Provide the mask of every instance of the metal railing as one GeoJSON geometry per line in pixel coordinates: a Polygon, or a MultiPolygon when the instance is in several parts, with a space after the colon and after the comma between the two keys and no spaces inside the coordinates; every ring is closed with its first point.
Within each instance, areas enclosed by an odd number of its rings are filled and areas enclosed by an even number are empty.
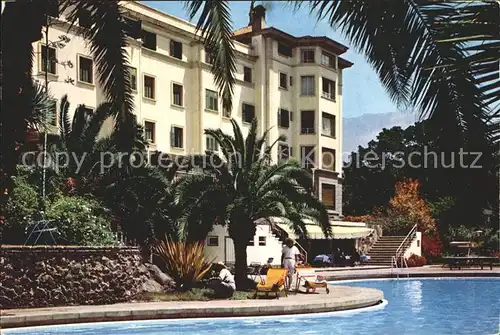
{"type": "Polygon", "coordinates": [[[306,264],[308,260],[308,258],[307,251],[297,242],[295,240],[295,244],[301,252],[302,254],[303,252],[305,259],[306,264]]]}
{"type": "Polygon", "coordinates": [[[404,248],[405,244],[410,241],[411,242],[416,235],[417,229],[417,225],[415,224],[405,238],[401,243],[396,251],[395,256],[392,257],[395,257],[397,259],[404,256],[404,252],[406,251],[406,248],[404,248]]]}
{"type": "Polygon", "coordinates": [[[399,269],[404,270],[402,269],[406,269],[406,277],[409,278],[408,266],[406,258],[405,259],[404,255],[399,258],[400,262],[399,267],[398,264],[398,259],[396,256],[392,256],[391,259],[391,277],[394,273],[394,269],[397,269],[396,274],[396,275],[399,280],[400,273],[399,269]]]}

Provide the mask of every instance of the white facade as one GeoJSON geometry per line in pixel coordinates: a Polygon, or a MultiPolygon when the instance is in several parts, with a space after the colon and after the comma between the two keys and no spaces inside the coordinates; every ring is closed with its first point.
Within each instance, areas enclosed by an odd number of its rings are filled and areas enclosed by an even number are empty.
{"type": "MultiPolygon", "coordinates": [[[[269,258],[273,258],[272,265],[281,265],[281,260],[282,242],[272,232],[269,225],[265,224],[258,224],[253,241],[249,241],[247,248],[247,265],[253,262],[257,262],[261,264],[266,264],[269,258]]],[[[234,246],[232,239],[228,235],[227,229],[223,226],[217,225],[208,235],[205,242],[205,253],[209,259],[216,261],[222,261],[226,263],[234,263],[235,259],[234,246]]]]}
{"type": "MultiPolygon", "coordinates": [[[[287,141],[274,148],[273,159],[278,162],[279,150],[289,147],[291,156],[305,160],[301,155],[310,147],[314,147],[314,183],[319,197],[329,206],[333,217],[342,217],[342,188],[341,184],[342,162],[342,70],[353,65],[339,56],[348,48],[325,37],[295,37],[273,28],[265,28],[263,6],[256,6],[262,10],[254,15],[254,23],[235,32],[235,46],[237,50],[237,80],[234,90],[232,115],[223,115],[221,99],[211,99],[206,95],[217,91],[203,45],[195,34],[195,25],[137,2],[123,2],[124,11],[129,18],[141,21],[142,29],[154,37],[155,42],[152,46],[145,37],[138,39],[128,38],[129,45],[126,49],[135,77],[134,104],[138,122],[144,126],[146,135],[151,139],[150,149],[180,155],[204,152],[209,144],[204,134],[206,128],[219,128],[231,134],[230,116],[241,124],[244,132],[248,130],[251,116],[243,113],[253,108],[258,121],[260,133],[271,127],[269,144],[281,134],[287,135],[287,141]]],[[[64,48],[51,50],[57,60],[49,76],[51,93],[58,101],[66,93],[71,104],[71,113],[81,103],[94,110],[105,98],[97,79],[95,66],[84,40],[71,31],[63,15],[59,20],[53,20],[49,30],[49,41],[57,41],[60,35],[66,35],[71,39],[64,48]],[[69,61],[73,63],[71,67],[62,64],[69,61]],[[91,74],[86,72],[90,61],[91,74]],[[66,83],[67,79],[75,80],[73,84],[66,83]]],[[[35,43],[35,77],[43,81],[42,54],[43,40],[35,43]]],[[[112,131],[111,119],[106,125],[106,131],[112,131]]]]}

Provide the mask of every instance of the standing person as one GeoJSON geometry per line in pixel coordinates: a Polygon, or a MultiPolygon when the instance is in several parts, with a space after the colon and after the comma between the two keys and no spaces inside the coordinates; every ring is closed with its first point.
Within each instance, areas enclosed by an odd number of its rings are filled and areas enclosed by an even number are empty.
{"type": "Polygon", "coordinates": [[[208,286],[213,290],[216,297],[224,298],[228,298],[233,295],[236,288],[234,277],[231,273],[222,262],[217,262],[219,263],[214,264],[214,270],[218,273],[218,277],[211,279],[208,286]]]}
{"type": "Polygon", "coordinates": [[[281,262],[284,268],[288,269],[288,288],[290,288],[295,270],[295,265],[298,260],[300,253],[299,249],[294,245],[295,243],[291,238],[287,238],[283,247],[282,252],[281,262]]]}

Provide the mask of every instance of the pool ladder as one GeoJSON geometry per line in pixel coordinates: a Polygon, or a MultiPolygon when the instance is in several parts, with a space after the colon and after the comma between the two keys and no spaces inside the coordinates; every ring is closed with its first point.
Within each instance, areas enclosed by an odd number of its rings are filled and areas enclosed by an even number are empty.
{"type": "Polygon", "coordinates": [[[392,255],[391,260],[391,276],[395,275],[394,274],[394,270],[396,270],[396,276],[398,280],[400,276],[400,274],[405,274],[399,269],[403,270],[406,269],[406,277],[409,278],[409,276],[408,265],[405,257],[400,255],[399,260],[399,267],[398,264],[398,257],[392,255]]]}

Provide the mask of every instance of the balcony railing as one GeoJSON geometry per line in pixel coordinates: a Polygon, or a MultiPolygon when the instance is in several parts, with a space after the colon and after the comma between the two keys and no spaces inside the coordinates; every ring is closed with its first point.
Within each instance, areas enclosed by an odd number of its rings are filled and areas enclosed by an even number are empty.
{"type": "Polygon", "coordinates": [[[315,134],[315,129],[313,128],[301,128],[301,134],[315,134]]]}

